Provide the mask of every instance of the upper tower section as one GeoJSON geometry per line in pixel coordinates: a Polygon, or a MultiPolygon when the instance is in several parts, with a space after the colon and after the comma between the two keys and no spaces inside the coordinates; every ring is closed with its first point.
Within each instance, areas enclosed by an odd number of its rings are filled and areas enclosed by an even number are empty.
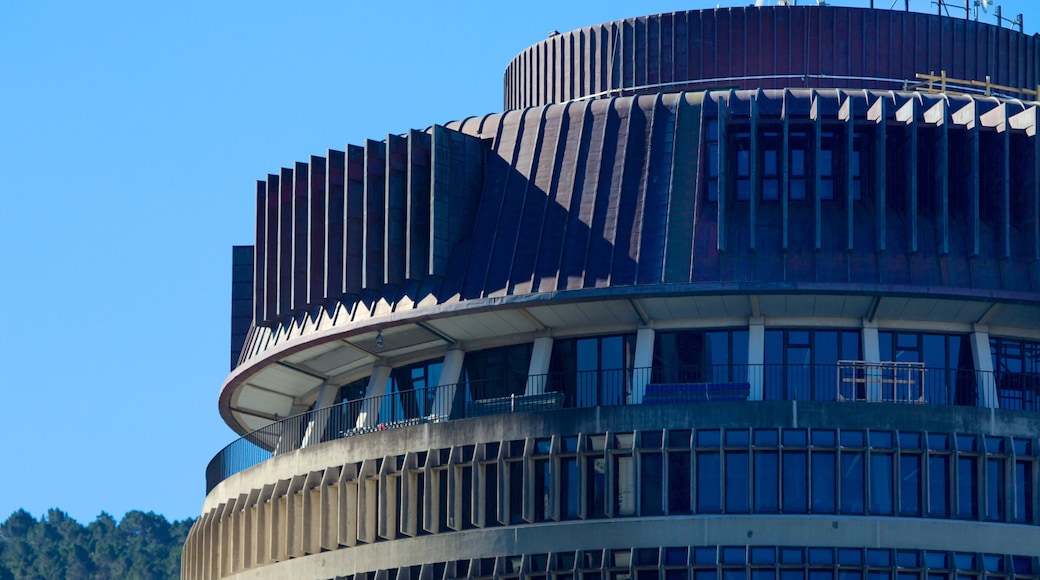
{"type": "Polygon", "coordinates": [[[684,11],[625,19],[551,36],[519,53],[505,71],[504,107],[508,110],[581,99],[691,90],[797,88],[845,88],[902,90],[918,82],[916,74],[945,72],[948,77],[984,81],[1012,87],[1035,88],[1040,81],[1040,37],[966,19],[894,10],[821,6],[753,6],[684,11]]]}

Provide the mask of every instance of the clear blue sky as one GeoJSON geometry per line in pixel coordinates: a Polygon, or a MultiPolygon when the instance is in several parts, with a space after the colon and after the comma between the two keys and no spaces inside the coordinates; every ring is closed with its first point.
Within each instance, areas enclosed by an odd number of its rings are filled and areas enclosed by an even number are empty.
{"type": "MultiPolygon", "coordinates": [[[[753,0],[670,1],[384,2],[64,2],[0,0],[0,373],[0,522],[21,506],[37,517],[56,506],[85,524],[104,510],[118,518],[131,509],[152,510],[176,520],[199,515],[204,495],[204,468],[213,455],[236,437],[217,415],[217,394],[228,369],[231,245],[252,243],[254,181],[279,168],[331,148],[501,109],[502,71],[513,56],[554,29],[563,31],[628,16],[692,8],[752,4],[753,0]]],[[[1024,11],[1027,33],[1040,29],[1040,7],[1032,0],[1001,0],[1009,16],[1024,11]]],[[[869,0],[831,0],[829,4],[866,6],[869,0]]],[[[912,0],[912,9],[934,11],[926,0],[912,0]]]]}

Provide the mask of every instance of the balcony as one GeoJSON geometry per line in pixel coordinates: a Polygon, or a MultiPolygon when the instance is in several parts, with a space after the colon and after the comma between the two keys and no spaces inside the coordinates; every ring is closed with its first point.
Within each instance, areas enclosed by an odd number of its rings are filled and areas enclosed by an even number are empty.
{"type": "Polygon", "coordinates": [[[429,423],[495,414],[604,406],[664,403],[690,403],[758,399],[831,401],[850,404],[864,402],[978,406],[984,391],[994,392],[1000,409],[1040,412],[1040,374],[985,372],[968,369],[935,369],[915,363],[866,363],[862,361],[842,361],[836,365],[702,365],[690,367],[673,366],[551,374],[494,381],[474,381],[401,391],[349,401],[278,420],[229,444],[212,459],[206,470],[207,494],[224,479],[278,455],[321,443],[368,433],[429,423]]]}

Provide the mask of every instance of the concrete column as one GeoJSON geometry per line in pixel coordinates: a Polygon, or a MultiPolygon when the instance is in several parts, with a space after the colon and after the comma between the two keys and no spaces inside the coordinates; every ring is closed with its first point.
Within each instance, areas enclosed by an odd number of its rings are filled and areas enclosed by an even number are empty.
{"type": "Polygon", "coordinates": [[[639,328],[637,332],[633,365],[632,388],[630,404],[641,404],[645,393],[646,387],[650,380],[655,338],[655,331],[651,328],[639,328]]]}
{"type": "Polygon", "coordinates": [[[383,365],[373,367],[360,412],[356,424],[357,428],[375,427],[378,423],[379,413],[383,397],[386,393],[391,367],[383,365]]]}
{"type": "Polygon", "coordinates": [[[552,350],[553,341],[553,337],[539,337],[534,340],[528,374],[527,383],[525,389],[525,395],[540,394],[545,392],[546,380],[546,375],[548,374],[552,350]]]}
{"type": "Polygon", "coordinates": [[[330,411],[328,407],[332,406],[338,392],[338,387],[330,386],[326,380],[322,385],[314,407],[315,410],[310,413],[310,417],[301,448],[321,442],[321,436],[324,432],[330,417],[330,411]]]}
{"type": "Polygon", "coordinates": [[[970,338],[974,367],[976,371],[978,406],[986,408],[999,408],[999,400],[996,387],[992,357],[987,327],[975,324],[970,338]]]}
{"type": "Polygon", "coordinates": [[[446,352],[442,365],[433,406],[433,414],[439,419],[447,419],[453,411],[452,407],[460,378],[464,359],[464,351],[457,349],[451,349],[446,352]]]}
{"type": "Polygon", "coordinates": [[[861,338],[864,362],[876,363],[867,367],[866,373],[867,399],[871,401],[882,401],[881,371],[877,363],[881,362],[877,326],[875,322],[864,320],[861,332],[861,338]]]}
{"type": "Polygon", "coordinates": [[[749,320],[747,374],[750,389],[749,394],[749,400],[763,400],[764,396],[763,384],[764,368],[764,317],[754,317],[749,320]]]}

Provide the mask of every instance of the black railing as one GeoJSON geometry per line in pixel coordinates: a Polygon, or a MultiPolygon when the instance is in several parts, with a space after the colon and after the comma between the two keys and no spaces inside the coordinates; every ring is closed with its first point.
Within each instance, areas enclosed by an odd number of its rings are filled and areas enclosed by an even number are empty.
{"type": "MultiPolygon", "coordinates": [[[[889,364],[858,366],[844,362],[838,365],[703,365],[585,371],[467,382],[419,389],[404,389],[377,396],[364,398],[278,420],[229,444],[212,459],[206,470],[207,493],[225,478],[276,456],[309,446],[350,436],[420,424],[499,413],[636,404],[643,402],[642,393],[655,391],[654,386],[671,389],[668,400],[694,402],[715,400],[716,386],[725,385],[725,400],[761,399],[772,400],[905,402],[944,405],[979,406],[986,392],[995,392],[1000,409],[1040,411],[1040,375],[1002,372],[991,373],[964,369],[898,368],[889,364]]],[[[645,402],[661,400],[648,397],[645,402]]]]}

